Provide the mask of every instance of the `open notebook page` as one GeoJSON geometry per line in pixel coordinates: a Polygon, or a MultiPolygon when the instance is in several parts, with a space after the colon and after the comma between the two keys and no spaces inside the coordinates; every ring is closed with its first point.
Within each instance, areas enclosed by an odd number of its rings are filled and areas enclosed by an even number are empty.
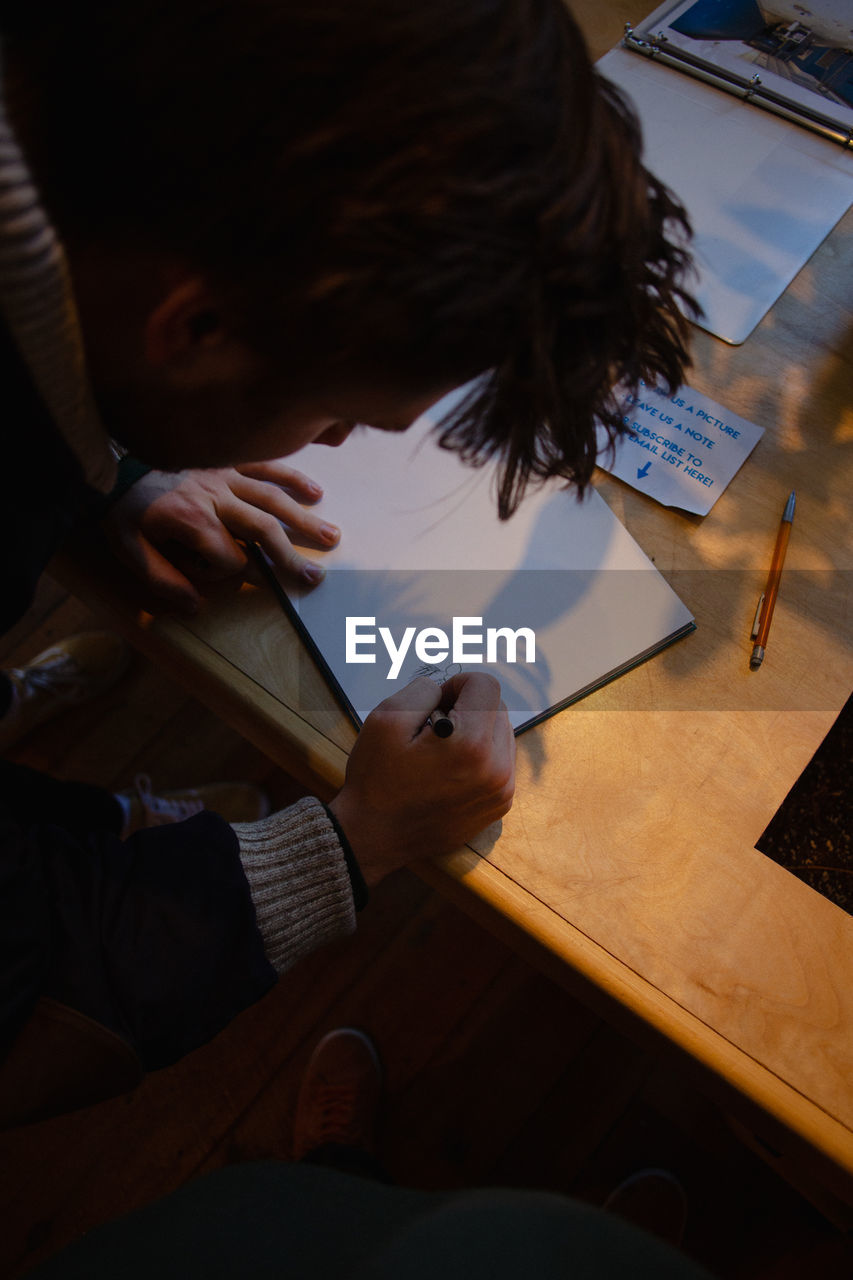
{"type": "MultiPolygon", "coordinates": [[[[318,588],[288,593],[296,618],[336,690],[357,721],[418,673],[441,680],[460,669],[486,670],[500,678],[511,721],[517,732],[586,693],[693,628],[693,617],[595,491],[581,502],[558,482],[531,491],[508,523],[497,520],[493,467],[474,469],[437,445],[430,431],[449,403],[447,398],[402,434],[359,428],[340,449],[311,444],[291,461],[323,486],[325,496],[314,510],[343,529],[339,546],[330,551],[306,550],[328,573],[318,588]],[[454,618],[482,619],[482,624],[465,623],[464,662],[455,662],[452,648],[444,659],[425,662],[416,652],[417,633],[438,628],[451,638],[454,618]],[[519,638],[513,662],[508,645],[496,639],[496,663],[488,663],[488,628],[532,631],[536,637],[533,662],[528,644],[519,638]],[[358,623],[359,643],[349,654],[375,655],[375,662],[347,662],[347,618],[375,619],[358,623]],[[415,630],[404,658],[400,652],[407,628],[415,630]],[[384,626],[393,640],[389,650],[378,632],[384,626]]],[[[428,656],[435,658],[441,647],[433,644],[428,656]]]]}

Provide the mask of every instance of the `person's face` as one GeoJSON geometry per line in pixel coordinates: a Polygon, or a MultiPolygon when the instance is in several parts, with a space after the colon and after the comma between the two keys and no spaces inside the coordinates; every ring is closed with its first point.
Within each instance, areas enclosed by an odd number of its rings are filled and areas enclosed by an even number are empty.
{"type": "Polygon", "coordinates": [[[108,431],[135,456],[162,470],[227,466],[291,455],[312,442],[336,447],[345,441],[358,424],[390,432],[403,431],[452,388],[442,387],[429,394],[411,395],[374,388],[327,394],[320,387],[315,395],[291,399],[284,388],[278,397],[266,386],[222,386],[214,399],[206,391],[195,395],[159,393],[153,396],[137,384],[130,403],[124,396],[102,397],[101,409],[108,431]]]}
{"type": "Polygon", "coordinates": [[[181,279],[149,296],[141,286],[135,265],[122,272],[105,272],[97,257],[77,265],[75,276],[94,394],[106,428],[116,440],[142,461],[162,470],[219,467],[286,456],[313,442],[339,446],[358,424],[401,432],[451,388],[445,384],[420,393],[395,390],[393,377],[366,385],[323,386],[295,392],[272,361],[262,360],[231,334],[226,320],[216,315],[203,282],[181,279]]]}

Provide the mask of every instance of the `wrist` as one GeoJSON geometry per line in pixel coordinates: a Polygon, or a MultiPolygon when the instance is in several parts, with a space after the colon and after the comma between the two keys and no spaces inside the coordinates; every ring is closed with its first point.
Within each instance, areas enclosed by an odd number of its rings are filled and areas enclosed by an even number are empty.
{"type": "Polygon", "coordinates": [[[110,507],[114,506],[126,492],[151,471],[152,467],[125,453],[119,459],[115,485],[107,497],[107,502],[110,507]]]}
{"type": "Polygon", "coordinates": [[[339,835],[343,834],[342,848],[349,851],[368,890],[376,886],[392,868],[382,861],[380,851],[381,845],[365,815],[365,805],[361,803],[351,804],[343,789],[332,799],[327,807],[330,819],[334,822],[339,835]]]}
{"type": "Polygon", "coordinates": [[[333,809],[324,803],[323,807],[335,831],[343,852],[352,887],[355,910],[360,911],[366,906],[369,898],[369,891],[365,876],[352,848],[350,842],[333,809]]]}

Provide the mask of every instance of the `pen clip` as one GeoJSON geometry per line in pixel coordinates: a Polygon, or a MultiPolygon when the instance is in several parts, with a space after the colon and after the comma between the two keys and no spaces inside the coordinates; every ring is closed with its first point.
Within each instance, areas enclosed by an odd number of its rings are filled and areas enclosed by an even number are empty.
{"type": "Polygon", "coordinates": [[[753,641],[757,636],[759,631],[762,612],[765,600],[765,592],[761,592],[756,609],[750,637],[753,641]]]}

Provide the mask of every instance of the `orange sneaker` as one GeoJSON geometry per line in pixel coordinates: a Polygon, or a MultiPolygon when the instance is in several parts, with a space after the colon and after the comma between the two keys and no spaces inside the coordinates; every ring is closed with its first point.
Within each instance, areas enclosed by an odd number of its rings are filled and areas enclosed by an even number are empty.
{"type": "Polygon", "coordinates": [[[676,1177],[665,1169],[649,1168],[637,1172],[627,1178],[610,1193],[602,1208],[647,1231],[677,1248],[682,1244],[687,1223],[687,1198],[683,1187],[676,1177]]]}
{"type": "Polygon", "coordinates": [[[375,1151],[376,1123],[382,1084],[382,1071],[376,1047],[366,1034],[354,1028],[340,1028],[329,1033],[317,1045],[307,1066],[300,1089],[294,1126],[293,1158],[300,1161],[310,1152],[329,1144],[349,1146],[370,1153],[375,1151]]]}

